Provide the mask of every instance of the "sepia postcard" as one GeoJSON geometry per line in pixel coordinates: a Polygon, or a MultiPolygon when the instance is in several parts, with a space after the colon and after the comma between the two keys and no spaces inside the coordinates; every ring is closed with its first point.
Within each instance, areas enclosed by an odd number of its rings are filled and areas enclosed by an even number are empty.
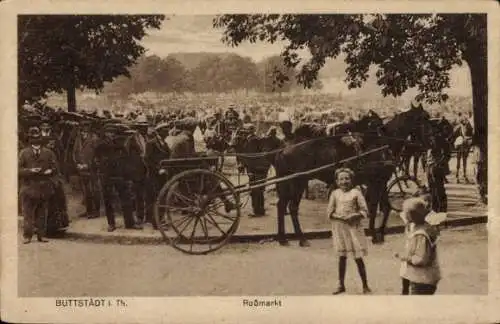
{"type": "Polygon", "coordinates": [[[1,320],[14,323],[409,323],[426,321],[441,323],[492,323],[500,321],[500,242],[497,199],[499,140],[499,7],[496,1],[191,1],[4,1],[0,2],[1,122],[1,320]]]}

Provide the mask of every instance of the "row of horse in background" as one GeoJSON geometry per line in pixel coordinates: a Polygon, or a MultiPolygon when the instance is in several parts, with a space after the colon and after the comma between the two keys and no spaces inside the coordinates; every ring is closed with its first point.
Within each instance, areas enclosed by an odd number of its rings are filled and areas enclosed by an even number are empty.
{"type": "MultiPolygon", "coordinates": [[[[297,125],[294,131],[293,145],[282,147],[277,151],[276,142],[265,136],[259,137],[258,145],[249,148],[244,135],[237,129],[230,137],[216,136],[210,148],[221,152],[234,151],[241,153],[272,152],[257,158],[243,158],[243,162],[247,164],[247,170],[251,170],[253,163],[261,163],[264,158],[276,170],[276,176],[280,177],[313,169],[329,163],[358,155],[364,151],[383,146],[388,144],[390,151],[381,151],[376,154],[355,160],[347,165],[356,171],[357,177],[356,182],[365,184],[367,188],[366,196],[369,209],[370,222],[369,227],[372,234],[374,244],[384,242],[384,231],[390,211],[387,192],[379,189],[386,187],[387,183],[394,173],[395,164],[379,163],[387,160],[404,161],[412,157],[421,156],[421,152],[434,145],[451,145],[454,136],[453,128],[444,120],[432,120],[427,112],[419,105],[399,114],[386,122],[372,111],[358,120],[350,123],[336,125],[333,136],[329,136],[329,129],[326,125],[310,124],[297,125]],[[383,219],[379,228],[375,230],[375,219],[379,207],[382,212],[383,219]],[[409,137],[416,145],[410,145],[409,137]]],[[[277,205],[278,225],[278,239],[282,244],[286,244],[284,221],[285,212],[289,211],[296,234],[301,238],[301,245],[307,245],[301,229],[298,217],[300,201],[310,178],[301,177],[296,179],[277,184],[278,201],[277,205]]],[[[77,172],[73,157],[76,142],[81,139],[78,118],[68,113],[57,124],[54,130],[57,140],[57,154],[66,178],[77,172]]],[[[131,163],[137,163],[129,169],[137,171],[133,178],[139,182],[145,179],[147,171],[145,164],[145,152],[139,140],[139,132],[132,129],[122,139],[130,158],[131,163]]],[[[326,170],[311,177],[333,186],[335,181],[332,170],[326,170]]],[[[259,127],[262,132],[276,124],[269,123],[259,127]]]]}

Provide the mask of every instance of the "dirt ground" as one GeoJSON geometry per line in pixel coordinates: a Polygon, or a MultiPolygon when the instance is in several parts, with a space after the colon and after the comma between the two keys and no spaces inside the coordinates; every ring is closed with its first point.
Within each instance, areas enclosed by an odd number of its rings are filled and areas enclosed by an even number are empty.
{"type": "MultiPolygon", "coordinates": [[[[45,244],[19,245],[19,295],[25,297],[84,296],[223,296],[246,295],[330,295],[337,283],[337,266],[330,239],[312,241],[312,247],[300,249],[295,242],[289,247],[281,247],[275,243],[255,244],[232,244],[213,254],[202,256],[191,256],[183,254],[167,246],[129,246],[75,242],[55,240],[45,244]]],[[[443,231],[439,245],[440,262],[443,276],[436,294],[488,294],[488,261],[486,225],[475,225],[464,228],[443,231]]],[[[390,235],[384,245],[370,246],[366,262],[369,281],[374,295],[393,295],[400,294],[399,263],[392,255],[403,248],[403,235],[390,235]]],[[[361,283],[353,261],[349,259],[346,280],[347,294],[361,294],[361,283]]]]}

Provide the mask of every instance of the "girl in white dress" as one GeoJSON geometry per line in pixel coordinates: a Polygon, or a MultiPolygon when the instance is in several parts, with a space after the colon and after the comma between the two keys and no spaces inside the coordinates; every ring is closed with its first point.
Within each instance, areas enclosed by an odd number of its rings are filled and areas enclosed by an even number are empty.
{"type": "Polygon", "coordinates": [[[333,294],[340,294],[346,291],[344,283],[346,268],[346,264],[348,253],[354,257],[363,286],[363,293],[367,294],[371,292],[367,282],[366,268],[362,257],[367,255],[367,242],[364,230],[361,225],[361,219],[367,217],[368,213],[367,205],[364,197],[362,193],[357,187],[353,187],[352,181],[354,174],[352,170],[346,168],[342,168],[335,171],[335,176],[338,189],[333,190],[330,194],[327,214],[332,224],[332,230],[333,244],[339,259],[338,267],[339,277],[339,285],[337,289],[333,294]]]}

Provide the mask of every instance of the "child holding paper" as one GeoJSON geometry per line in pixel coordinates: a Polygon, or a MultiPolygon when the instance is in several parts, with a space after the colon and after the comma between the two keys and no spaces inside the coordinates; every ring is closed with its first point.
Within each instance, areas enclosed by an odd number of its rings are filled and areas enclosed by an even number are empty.
{"type": "Polygon", "coordinates": [[[367,294],[371,292],[367,282],[366,268],[362,257],[367,255],[367,243],[364,231],[361,225],[361,219],[367,217],[368,211],[366,202],[364,197],[360,190],[354,187],[352,182],[354,174],[352,170],[346,168],[342,168],[335,171],[335,176],[338,189],[333,190],[330,194],[327,214],[332,224],[332,232],[334,247],[339,258],[338,268],[339,276],[339,285],[337,289],[333,294],[340,294],[346,292],[344,281],[346,270],[347,255],[350,254],[354,257],[363,286],[363,293],[367,294]]]}

